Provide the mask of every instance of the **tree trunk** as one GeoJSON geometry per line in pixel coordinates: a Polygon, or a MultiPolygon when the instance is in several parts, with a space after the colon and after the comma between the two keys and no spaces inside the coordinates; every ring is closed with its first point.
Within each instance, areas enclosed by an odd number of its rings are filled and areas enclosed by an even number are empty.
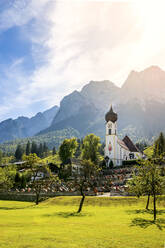
{"type": "Polygon", "coordinates": [[[77,212],[78,213],[80,213],[82,209],[85,198],[85,195],[81,189],[81,193],[82,197],[80,203],[79,208],[77,212]]]}
{"type": "Polygon", "coordinates": [[[39,194],[36,194],[36,205],[40,204],[39,203],[39,194]]]}
{"type": "Polygon", "coordinates": [[[156,219],[156,195],[154,193],[153,197],[154,209],[154,222],[156,219]]]}
{"type": "Polygon", "coordinates": [[[148,210],[150,198],[150,194],[148,194],[147,202],[146,206],[146,210],[148,210]]]}

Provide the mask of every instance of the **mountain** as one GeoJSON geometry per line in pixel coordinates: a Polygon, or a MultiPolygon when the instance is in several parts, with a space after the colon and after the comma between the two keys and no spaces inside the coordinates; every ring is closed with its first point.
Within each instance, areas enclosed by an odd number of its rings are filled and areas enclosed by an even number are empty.
{"type": "Polygon", "coordinates": [[[101,81],[91,81],[83,87],[81,91],[74,91],[62,99],[59,108],[56,106],[42,113],[39,113],[32,118],[20,117],[14,120],[10,119],[4,121],[0,123],[0,142],[36,135],[42,135],[59,130],[67,129],[69,130],[73,129],[79,133],[81,137],[90,133],[94,133],[99,136],[104,140],[105,134],[105,113],[109,110],[110,104],[113,104],[114,109],[118,114],[118,133],[121,137],[127,134],[135,141],[146,138],[151,141],[154,137],[158,135],[160,131],[165,131],[165,117],[164,113],[165,105],[165,71],[156,66],[152,66],[140,72],[134,71],[131,72],[121,88],[117,87],[113,82],[107,80],[101,81]]]}
{"type": "Polygon", "coordinates": [[[50,109],[42,113],[40,112],[31,118],[25,117],[19,117],[16,119],[8,119],[0,123],[0,143],[3,143],[4,141],[11,140],[19,138],[29,137],[34,135],[41,130],[46,128],[50,125],[58,110],[58,106],[55,106],[50,109]]]}
{"type": "Polygon", "coordinates": [[[156,66],[152,66],[140,72],[132,71],[123,85],[120,92],[120,98],[122,103],[125,102],[129,101],[133,99],[137,99],[140,104],[145,106],[145,103],[151,101],[156,101],[161,103],[165,103],[165,72],[158,67],[156,66]]]}
{"type": "Polygon", "coordinates": [[[115,101],[120,90],[121,89],[111,82],[109,81],[92,81],[85,85],[80,92],[76,91],[64,97],[61,102],[59,110],[57,114],[52,122],[51,126],[45,130],[42,131],[38,134],[42,134],[47,132],[61,129],[71,127],[79,131],[82,136],[83,136],[90,132],[93,132],[93,125],[99,120],[104,118],[102,114],[108,107],[111,99],[115,102],[115,101]]]}
{"type": "Polygon", "coordinates": [[[150,140],[160,133],[160,131],[165,131],[165,125],[164,127],[165,119],[164,113],[165,105],[165,72],[156,66],[152,66],[140,72],[133,71],[131,72],[121,88],[118,87],[113,83],[109,81],[92,81],[85,85],[80,92],[75,91],[62,99],[59,110],[48,129],[40,131],[43,134],[47,132],[61,129],[71,127],[79,131],[81,136],[83,136],[91,132],[104,138],[105,134],[105,121],[104,117],[109,108],[110,104],[112,103],[116,112],[118,113],[118,129],[120,137],[127,134],[135,141],[138,139],[145,138],[150,140]]]}

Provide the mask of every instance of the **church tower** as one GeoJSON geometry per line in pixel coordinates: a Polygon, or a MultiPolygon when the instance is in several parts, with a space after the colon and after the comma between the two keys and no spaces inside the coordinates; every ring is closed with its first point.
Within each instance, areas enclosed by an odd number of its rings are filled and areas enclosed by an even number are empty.
{"type": "Polygon", "coordinates": [[[117,139],[118,141],[117,134],[117,119],[118,119],[117,115],[113,110],[112,106],[111,106],[109,111],[107,112],[105,116],[106,124],[106,129],[105,146],[105,157],[107,165],[108,168],[111,161],[112,161],[114,166],[116,166],[117,162],[117,139]]]}

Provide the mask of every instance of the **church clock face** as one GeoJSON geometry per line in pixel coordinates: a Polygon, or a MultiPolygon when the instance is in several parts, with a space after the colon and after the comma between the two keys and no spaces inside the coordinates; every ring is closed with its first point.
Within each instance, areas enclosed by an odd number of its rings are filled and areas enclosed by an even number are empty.
{"type": "Polygon", "coordinates": [[[108,128],[112,128],[112,124],[110,122],[108,125],[108,128]]]}

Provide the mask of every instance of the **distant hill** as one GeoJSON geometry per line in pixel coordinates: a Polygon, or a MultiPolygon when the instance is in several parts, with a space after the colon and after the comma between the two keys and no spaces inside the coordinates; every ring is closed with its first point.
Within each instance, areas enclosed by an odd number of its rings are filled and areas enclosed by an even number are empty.
{"type": "Polygon", "coordinates": [[[80,136],[79,132],[78,131],[73,129],[74,128],[68,128],[66,129],[49,132],[45,134],[32,137],[25,138],[13,140],[11,141],[7,141],[2,144],[0,144],[0,150],[1,150],[8,153],[14,153],[18,144],[25,145],[26,145],[29,140],[32,143],[34,141],[38,144],[45,142],[46,142],[47,145],[49,149],[51,149],[55,146],[57,149],[64,139],[69,138],[75,137],[79,138],[80,136]]]}
{"type": "Polygon", "coordinates": [[[41,112],[36,114],[35,116],[31,118],[25,117],[19,117],[16,119],[8,119],[0,123],[0,143],[2,143],[8,140],[12,140],[14,139],[27,137],[35,135],[38,132],[46,128],[50,125],[58,110],[58,106],[54,106],[54,107],[41,113],[41,112]]]}

